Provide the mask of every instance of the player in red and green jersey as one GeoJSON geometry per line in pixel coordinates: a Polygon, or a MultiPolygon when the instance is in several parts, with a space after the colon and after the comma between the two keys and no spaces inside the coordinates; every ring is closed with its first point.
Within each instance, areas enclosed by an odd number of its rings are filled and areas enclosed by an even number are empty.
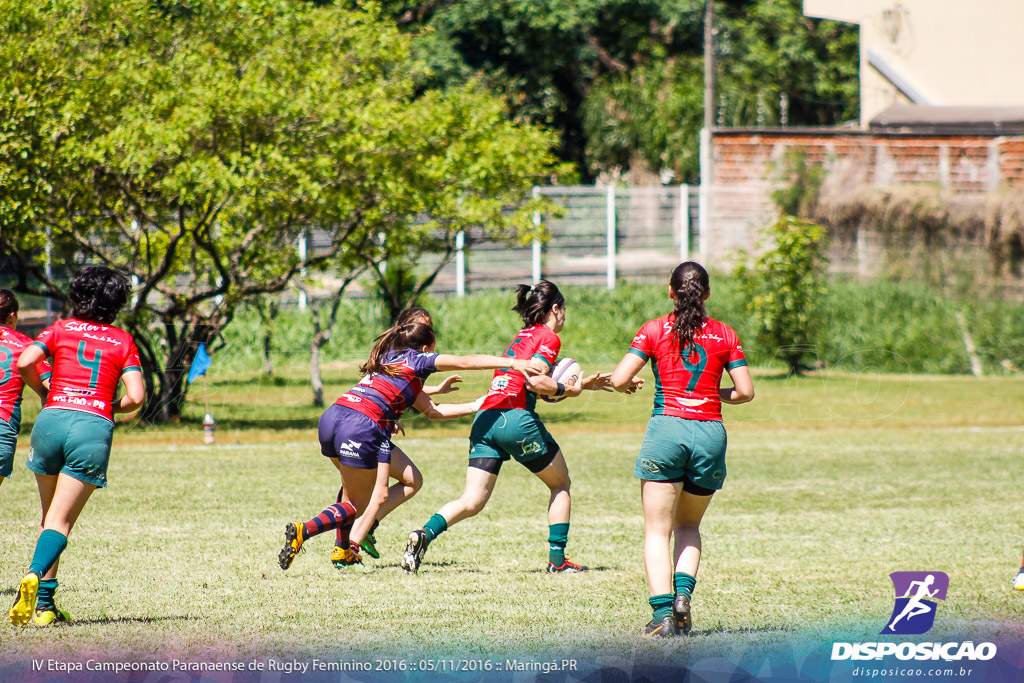
{"type": "MultiPolygon", "coordinates": [[[[568,538],[571,505],[570,480],[566,463],[558,445],[547,431],[535,410],[537,395],[577,396],[585,389],[596,390],[606,388],[608,375],[594,374],[574,385],[562,386],[546,375],[525,378],[506,369],[495,371],[487,397],[475,418],[470,436],[469,460],[464,491],[460,498],[446,503],[419,529],[410,534],[401,565],[408,572],[417,572],[429,544],[455,523],[478,514],[488,502],[504,460],[514,459],[540,478],[550,490],[548,514],[549,528],[549,556],[547,571],[555,573],[584,571],[586,567],[567,561],[564,551],[568,538]]],[[[555,284],[543,279],[534,286],[520,285],[517,291],[517,303],[513,310],[519,313],[525,325],[505,351],[504,356],[516,359],[539,359],[551,368],[560,350],[559,334],[565,322],[565,301],[555,284]]]]}
{"type": "Polygon", "coordinates": [[[79,270],[72,282],[68,294],[73,306],[72,317],[48,327],[20,356],[17,368],[26,384],[38,392],[42,387],[37,364],[46,357],[54,358],[49,396],[33,427],[27,467],[35,473],[42,507],[42,525],[29,570],[21,582],[17,599],[10,612],[10,621],[23,626],[31,619],[39,626],[68,620],[67,614],[54,606],[58,560],[67,544],[67,537],[93,491],[105,486],[113,429],[112,414],[134,412],[144,401],[144,386],[137,350],[130,334],[110,325],[126,302],[131,288],[123,275],[103,266],[90,266],[79,270]],[[124,383],[125,395],[115,400],[118,383],[124,383]]]}
{"type": "Polygon", "coordinates": [[[685,262],[673,271],[668,292],[675,309],[670,315],[647,322],[636,335],[628,352],[612,374],[611,385],[620,392],[633,393],[644,385],[636,375],[649,360],[655,377],[654,409],[635,465],[634,476],[641,479],[641,496],[645,523],[644,558],[653,616],[644,633],[657,638],[689,633],[692,625],[690,604],[701,554],[700,523],[714,493],[722,487],[726,473],[726,433],[722,422],[721,403],[739,404],[752,400],[755,392],[738,337],[729,326],[708,317],[704,305],[711,292],[707,271],[696,262],[685,262]],[[721,380],[727,371],[734,387],[721,389],[721,380]]]}
{"type": "MultiPolygon", "coordinates": [[[[413,407],[433,419],[445,419],[471,414],[479,408],[479,401],[463,404],[436,404],[422,391],[424,381],[430,374],[439,371],[499,368],[508,364],[507,358],[483,354],[460,356],[436,353],[433,328],[420,322],[393,327],[378,337],[366,363],[361,368],[364,378],[326,410],[319,420],[318,433],[322,453],[340,473],[342,486],[339,500],[308,521],[288,523],[285,528],[285,543],[278,558],[281,569],[288,569],[307,539],[330,530],[350,531],[357,518],[361,518],[364,534],[382,507],[389,511],[409,497],[404,485],[388,486],[393,445],[390,441],[394,427],[407,409],[413,407]]],[[[513,361],[514,371],[540,373],[544,364],[529,360],[513,361]]],[[[337,561],[347,565],[359,561],[354,548],[341,547],[337,561]]]]}
{"type": "MultiPolygon", "coordinates": [[[[13,463],[17,439],[20,429],[22,397],[24,382],[17,370],[17,362],[23,350],[32,343],[32,339],[17,331],[19,303],[12,291],[0,288],[0,484],[13,473],[13,463]]],[[[43,359],[37,365],[37,370],[43,383],[39,397],[45,402],[45,388],[48,384],[50,373],[50,365],[43,359]]]]}

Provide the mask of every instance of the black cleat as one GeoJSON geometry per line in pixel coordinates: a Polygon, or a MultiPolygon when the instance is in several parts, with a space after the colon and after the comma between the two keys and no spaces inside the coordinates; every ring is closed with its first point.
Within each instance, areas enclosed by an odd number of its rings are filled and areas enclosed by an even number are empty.
{"type": "Polygon", "coordinates": [[[667,638],[680,635],[673,616],[667,616],[659,622],[654,619],[644,627],[643,635],[654,638],[667,638]]]}
{"type": "Polygon", "coordinates": [[[680,593],[675,596],[673,607],[673,615],[679,634],[686,635],[690,633],[692,626],[692,621],[690,603],[689,599],[684,594],[680,593]]]}
{"type": "Polygon", "coordinates": [[[407,546],[402,558],[401,565],[404,570],[409,573],[416,573],[421,563],[429,542],[425,531],[421,529],[410,533],[408,540],[407,546]]]}

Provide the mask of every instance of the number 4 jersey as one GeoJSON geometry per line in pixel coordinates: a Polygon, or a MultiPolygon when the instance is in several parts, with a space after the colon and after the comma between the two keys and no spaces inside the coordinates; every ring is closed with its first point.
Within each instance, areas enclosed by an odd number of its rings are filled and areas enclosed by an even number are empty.
{"type": "Polygon", "coordinates": [[[116,327],[73,319],[59,321],[42,332],[33,343],[41,347],[48,356],[53,358],[53,371],[50,390],[45,408],[60,408],[90,413],[112,420],[112,403],[122,374],[131,371],[141,371],[139,354],[131,335],[116,327]]]}
{"type": "Polygon", "coordinates": [[[687,355],[680,354],[678,339],[672,330],[676,315],[672,314],[646,323],[636,335],[629,351],[651,362],[655,380],[655,395],[653,415],[669,415],[688,419],[718,421],[722,419],[719,389],[723,373],[746,363],[738,337],[731,327],[709,317],[696,335],[687,355]]]}

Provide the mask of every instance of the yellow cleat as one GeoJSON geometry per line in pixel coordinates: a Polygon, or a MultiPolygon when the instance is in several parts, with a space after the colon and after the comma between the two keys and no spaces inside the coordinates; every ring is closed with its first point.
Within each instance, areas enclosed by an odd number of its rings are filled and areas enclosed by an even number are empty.
{"type": "Polygon", "coordinates": [[[285,544],[279,555],[279,564],[283,570],[288,570],[295,556],[301,551],[304,539],[303,536],[303,525],[299,522],[294,522],[286,524],[285,533],[285,544]]]}
{"type": "Polygon", "coordinates": [[[54,608],[51,609],[37,610],[33,621],[33,625],[42,627],[49,626],[55,623],[67,623],[71,622],[71,618],[67,612],[54,608]]]}
{"type": "Polygon", "coordinates": [[[356,552],[354,548],[346,548],[339,546],[334,546],[331,556],[331,561],[336,568],[341,569],[345,567],[363,563],[361,556],[356,552]]]}
{"type": "Polygon", "coordinates": [[[33,617],[37,601],[40,576],[33,572],[29,572],[22,580],[20,585],[17,599],[9,613],[10,622],[15,625],[24,627],[33,617]]]}

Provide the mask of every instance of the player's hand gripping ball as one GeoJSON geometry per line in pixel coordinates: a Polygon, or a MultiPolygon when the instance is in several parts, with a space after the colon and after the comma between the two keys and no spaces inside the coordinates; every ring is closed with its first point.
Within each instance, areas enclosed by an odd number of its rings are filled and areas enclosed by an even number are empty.
{"type": "MultiPolygon", "coordinates": [[[[576,384],[580,381],[583,375],[582,369],[578,362],[571,358],[566,357],[559,360],[551,370],[550,375],[555,381],[565,385],[576,384]]],[[[551,403],[557,403],[568,397],[564,396],[558,397],[542,395],[542,400],[551,403]]]]}

